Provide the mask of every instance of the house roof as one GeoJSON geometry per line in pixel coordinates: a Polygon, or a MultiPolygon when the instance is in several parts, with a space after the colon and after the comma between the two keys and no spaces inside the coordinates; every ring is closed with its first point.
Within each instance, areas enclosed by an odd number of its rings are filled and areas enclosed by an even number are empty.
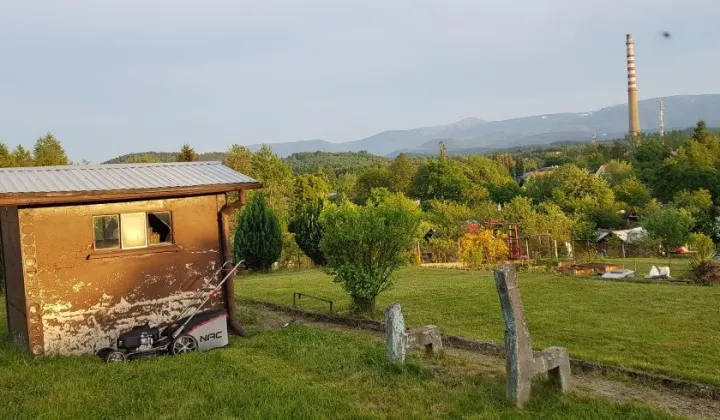
{"type": "Polygon", "coordinates": [[[243,189],[262,188],[261,184],[249,177],[233,170],[216,161],[197,162],[151,163],[80,165],[10,168],[0,168],[0,205],[18,205],[110,200],[115,199],[138,199],[218,193],[243,189]]]}

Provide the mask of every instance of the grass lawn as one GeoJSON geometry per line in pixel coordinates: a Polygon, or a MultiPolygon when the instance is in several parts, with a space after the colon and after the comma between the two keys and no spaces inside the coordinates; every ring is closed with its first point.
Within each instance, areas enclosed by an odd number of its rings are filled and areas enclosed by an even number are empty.
{"type": "Polygon", "coordinates": [[[4,306],[0,305],[0,419],[70,418],[74,419],[239,418],[468,418],[577,418],[586,419],[637,418],[668,418],[663,414],[638,405],[612,403],[605,400],[591,399],[574,394],[560,395],[541,380],[533,387],[533,399],[524,411],[519,411],[505,404],[504,377],[484,372],[481,366],[450,355],[432,357],[413,352],[404,368],[384,361],[384,348],[381,344],[352,333],[322,331],[299,325],[278,329],[250,328],[251,336],[247,339],[232,338],[228,348],[205,353],[159,358],[120,365],[107,365],[95,357],[64,357],[32,359],[8,343],[4,306]]]}
{"type": "MultiPolygon", "coordinates": [[[[645,370],[698,381],[720,385],[720,287],[626,283],[539,274],[520,273],[519,283],[526,310],[526,318],[535,348],[539,349],[555,345],[567,347],[572,357],[645,370]]],[[[406,268],[398,271],[394,288],[379,297],[378,310],[395,301],[402,303],[406,322],[411,326],[435,324],[448,334],[501,343],[503,339],[503,326],[495,284],[490,272],[421,268],[406,268]]],[[[339,311],[348,310],[350,302],[341,287],[319,270],[277,272],[265,275],[250,275],[237,280],[236,292],[240,298],[263,300],[290,306],[293,292],[299,291],[334,300],[339,311]]],[[[303,299],[298,306],[314,310],[327,310],[327,304],[303,299]]]]}

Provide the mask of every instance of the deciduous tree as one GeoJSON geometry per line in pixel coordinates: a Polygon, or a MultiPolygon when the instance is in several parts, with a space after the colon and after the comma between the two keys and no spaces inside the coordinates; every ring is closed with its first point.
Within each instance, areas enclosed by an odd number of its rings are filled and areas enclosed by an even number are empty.
{"type": "Polygon", "coordinates": [[[417,171],[417,167],[407,155],[400,153],[393,161],[388,168],[389,184],[389,189],[394,192],[401,192],[405,194],[408,192],[413,178],[417,171]]]}
{"type": "Polygon", "coordinates": [[[348,202],[330,206],[324,210],[321,216],[321,222],[324,231],[320,246],[327,259],[328,272],[334,277],[334,281],[341,284],[350,295],[355,309],[360,312],[374,311],[376,297],[392,285],[392,273],[408,261],[405,252],[414,243],[416,231],[420,220],[420,210],[412,201],[399,194],[390,194],[377,201],[371,198],[365,206],[358,206],[348,202]]]}
{"type": "Polygon", "coordinates": [[[666,249],[670,250],[678,246],[683,245],[688,238],[695,221],[690,212],[685,209],[679,209],[672,207],[667,207],[651,214],[645,217],[642,223],[649,233],[661,240],[666,249]]]}
{"type": "Polygon", "coordinates": [[[295,241],[301,250],[312,260],[315,265],[322,266],[326,265],[326,258],[320,247],[320,242],[323,235],[323,229],[320,220],[320,216],[324,207],[324,199],[319,197],[311,201],[307,202],[297,211],[288,228],[289,232],[293,233],[295,241]]]}
{"type": "Polygon", "coordinates": [[[247,147],[235,144],[227,150],[224,164],[232,169],[245,175],[252,176],[252,166],[253,154],[247,147]]]}

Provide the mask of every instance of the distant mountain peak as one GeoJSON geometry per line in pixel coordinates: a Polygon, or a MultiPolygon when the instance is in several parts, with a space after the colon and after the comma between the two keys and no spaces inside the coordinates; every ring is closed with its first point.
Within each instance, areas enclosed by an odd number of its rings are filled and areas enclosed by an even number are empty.
{"type": "MultiPolygon", "coordinates": [[[[542,114],[498,121],[486,121],[472,116],[449,124],[401,130],[389,130],[358,140],[336,143],[319,140],[269,144],[281,157],[303,151],[322,151],[333,152],[366,150],[370,153],[380,155],[393,155],[400,151],[417,154],[436,154],[438,149],[437,142],[442,139],[449,152],[471,151],[475,152],[534,144],[547,144],[561,142],[585,142],[601,134],[607,139],[622,138],[627,131],[627,104],[623,103],[595,110],[542,114]]],[[[665,96],[663,99],[666,107],[666,130],[681,129],[694,126],[698,119],[705,119],[710,126],[720,126],[720,94],[715,94],[665,96]]],[[[650,98],[639,101],[640,117],[643,132],[658,131],[658,105],[660,98],[650,98]]],[[[251,145],[251,151],[260,145],[251,145]]]]}
{"type": "Polygon", "coordinates": [[[487,123],[488,121],[473,117],[469,117],[462,119],[451,124],[449,125],[456,127],[464,127],[482,124],[487,123]]]}

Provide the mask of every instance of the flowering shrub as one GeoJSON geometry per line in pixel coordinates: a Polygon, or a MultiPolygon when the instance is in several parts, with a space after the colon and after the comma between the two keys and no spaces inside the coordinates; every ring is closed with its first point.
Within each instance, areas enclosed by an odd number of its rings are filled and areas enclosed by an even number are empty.
{"type": "Polygon", "coordinates": [[[492,230],[487,229],[483,229],[478,225],[469,225],[467,233],[460,238],[460,256],[462,261],[466,263],[471,267],[477,267],[483,264],[492,263],[504,260],[508,257],[509,251],[505,239],[505,235],[499,233],[494,237],[492,230]]]}

